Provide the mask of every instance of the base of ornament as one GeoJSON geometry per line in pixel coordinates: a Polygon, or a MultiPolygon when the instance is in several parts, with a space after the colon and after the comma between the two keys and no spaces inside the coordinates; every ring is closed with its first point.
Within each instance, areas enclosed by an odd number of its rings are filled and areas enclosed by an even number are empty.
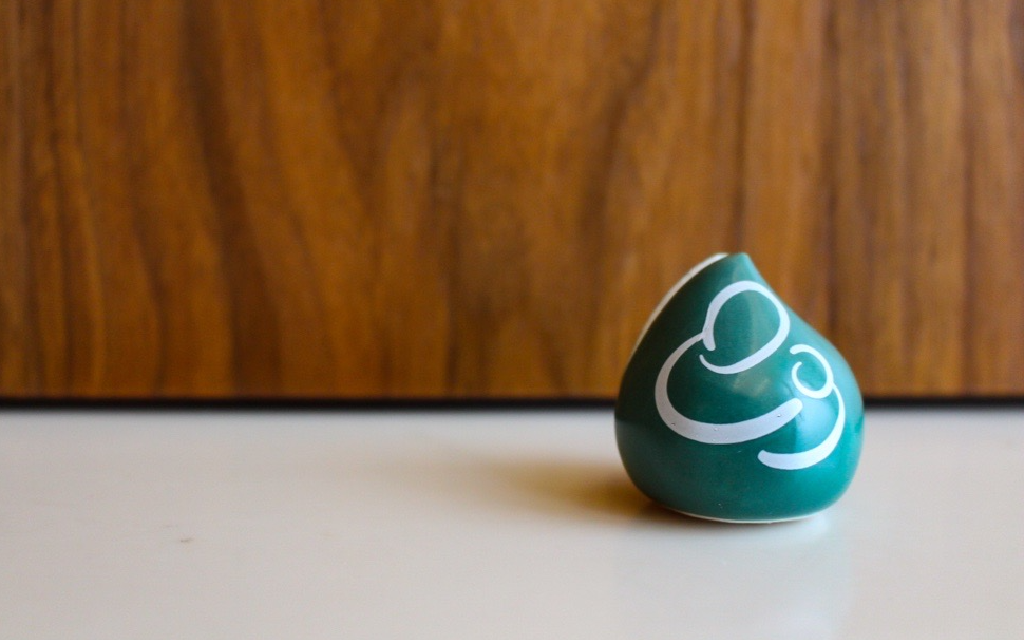
{"type": "Polygon", "coordinates": [[[710,516],[697,514],[684,511],[663,506],[667,510],[690,517],[707,521],[729,524],[754,525],[765,524],[774,524],[801,521],[811,518],[821,512],[816,512],[804,515],[768,520],[750,520],[721,518],[710,516]]]}

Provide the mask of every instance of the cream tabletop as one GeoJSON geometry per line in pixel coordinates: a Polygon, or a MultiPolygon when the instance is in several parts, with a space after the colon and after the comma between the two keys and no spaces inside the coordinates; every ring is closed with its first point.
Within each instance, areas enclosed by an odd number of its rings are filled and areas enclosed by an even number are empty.
{"type": "Polygon", "coordinates": [[[869,410],[862,464],[849,493],[827,512],[803,521],[773,525],[721,525],[689,519],[655,508],[628,483],[616,452],[610,411],[86,412],[0,411],[0,639],[149,638],[584,638],[588,640],[670,638],[1024,638],[1024,411],[990,410],[869,410]]]}

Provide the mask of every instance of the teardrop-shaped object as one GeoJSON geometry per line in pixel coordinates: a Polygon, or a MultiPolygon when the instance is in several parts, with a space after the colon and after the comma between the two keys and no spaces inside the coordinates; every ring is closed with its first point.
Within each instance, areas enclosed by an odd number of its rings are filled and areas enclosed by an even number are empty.
{"type": "Polygon", "coordinates": [[[668,508],[698,517],[733,522],[774,522],[805,517],[832,505],[850,485],[860,454],[864,416],[863,402],[852,371],[834,346],[791,311],[768,286],[746,254],[716,254],[696,267],[667,295],[649,319],[624,373],[615,410],[616,441],[628,475],[642,492],[668,508]]]}

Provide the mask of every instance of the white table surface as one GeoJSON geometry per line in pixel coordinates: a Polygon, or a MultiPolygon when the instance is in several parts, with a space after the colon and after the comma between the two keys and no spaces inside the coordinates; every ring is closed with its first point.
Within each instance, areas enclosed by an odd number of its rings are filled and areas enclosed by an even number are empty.
{"type": "Polygon", "coordinates": [[[0,638],[291,638],[631,638],[1024,638],[1024,412],[1010,411],[869,411],[862,465],[849,493],[830,511],[802,522],[775,525],[719,525],[690,519],[654,508],[629,484],[618,460],[609,411],[499,412],[145,413],[0,412],[0,638]]]}

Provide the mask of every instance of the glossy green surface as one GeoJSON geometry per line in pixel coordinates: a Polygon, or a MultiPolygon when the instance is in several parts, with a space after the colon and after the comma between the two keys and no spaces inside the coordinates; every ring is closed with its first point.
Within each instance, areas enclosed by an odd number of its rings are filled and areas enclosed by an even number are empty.
{"type": "Polygon", "coordinates": [[[861,447],[864,414],[861,396],[851,369],[834,347],[776,298],[746,254],[731,254],[703,268],[667,300],[644,334],[624,373],[615,413],[617,443],[628,475],[642,492],[668,508],[703,517],[735,521],[778,521],[809,515],[833,504],[849,486],[855,471],[861,447]]]}

